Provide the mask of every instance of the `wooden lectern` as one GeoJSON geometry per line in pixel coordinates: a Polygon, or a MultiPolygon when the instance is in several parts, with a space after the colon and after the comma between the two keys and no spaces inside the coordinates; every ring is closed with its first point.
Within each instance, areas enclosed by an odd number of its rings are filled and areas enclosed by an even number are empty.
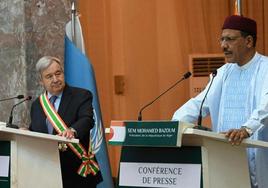
{"type": "Polygon", "coordinates": [[[9,176],[7,177],[0,177],[0,187],[3,188],[62,188],[62,181],[59,157],[58,142],[66,142],[77,143],[80,141],[76,139],[68,140],[63,137],[24,130],[8,128],[0,125],[0,155],[5,155],[10,157],[9,176]],[[5,151],[7,153],[1,153],[1,152],[5,151]]]}
{"type": "MultiPolygon", "coordinates": [[[[193,125],[177,122],[177,125],[172,122],[130,122],[126,121],[120,124],[120,128],[111,125],[112,133],[111,144],[123,145],[122,149],[119,173],[119,187],[168,187],[173,188],[188,187],[181,184],[185,181],[189,183],[197,174],[200,179],[195,185],[190,187],[211,188],[235,188],[240,187],[247,188],[251,188],[250,181],[246,149],[250,147],[268,147],[268,142],[256,141],[249,139],[245,139],[240,146],[232,146],[228,141],[223,134],[199,130],[191,128],[193,125]],[[180,179],[179,176],[183,174],[184,170],[184,165],[194,165],[201,165],[200,171],[199,168],[195,168],[194,173],[187,174],[180,179]],[[178,164],[182,165],[182,173],[173,175],[172,172],[178,164]],[[162,140],[164,144],[160,143],[156,140],[150,144],[150,139],[162,140]],[[122,133],[126,136],[116,136],[117,131],[122,133]],[[174,126],[174,129],[167,130],[162,128],[174,126]],[[177,137],[178,141],[174,143],[174,137],[177,137]],[[171,131],[177,129],[172,136],[171,131]],[[166,177],[174,177],[172,180],[166,177]],[[170,144],[167,144],[170,138],[170,144]],[[164,171],[164,175],[160,173],[164,171]],[[171,175],[164,176],[169,173],[171,175]],[[131,177],[128,178],[129,173],[131,177]]],[[[116,123],[111,124],[116,126],[116,123]]]]}

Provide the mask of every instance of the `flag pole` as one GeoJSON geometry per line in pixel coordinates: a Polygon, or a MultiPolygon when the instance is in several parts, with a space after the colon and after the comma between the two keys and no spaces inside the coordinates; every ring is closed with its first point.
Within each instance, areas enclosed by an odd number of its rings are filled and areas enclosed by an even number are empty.
{"type": "Polygon", "coordinates": [[[72,42],[76,45],[77,42],[76,37],[76,27],[75,29],[76,25],[76,11],[75,0],[72,0],[71,3],[71,30],[72,42]]]}
{"type": "Polygon", "coordinates": [[[235,15],[242,15],[241,1],[242,0],[236,0],[235,3],[235,15]]]}

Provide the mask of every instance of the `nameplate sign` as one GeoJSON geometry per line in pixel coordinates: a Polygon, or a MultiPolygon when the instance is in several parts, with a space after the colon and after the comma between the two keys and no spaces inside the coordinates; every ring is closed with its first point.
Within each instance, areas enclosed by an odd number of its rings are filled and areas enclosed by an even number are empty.
{"type": "Polygon", "coordinates": [[[154,122],[125,122],[126,124],[126,134],[125,145],[130,145],[149,146],[177,146],[177,139],[179,139],[178,131],[179,126],[179,122],[165,121],[158,121],[154,122]]]}
{"type": "Polygon", "coordinates": [[[174,146],[181,147],[181,137],[184,129],[191,126],[187,124],[176,121],[112,121],[110,127],[109,144],[115,145],[134,146],[165,146],[176,147],[174,146]]]}
{"type": "Polygon", "coordinates": [[[125,162],[120,162],[120,172],[119,185],[122,186],[148,187],[183,188],[200,188],[201,172],[201,164],[182,164],[160,163],[147,163],[125,162]]]}

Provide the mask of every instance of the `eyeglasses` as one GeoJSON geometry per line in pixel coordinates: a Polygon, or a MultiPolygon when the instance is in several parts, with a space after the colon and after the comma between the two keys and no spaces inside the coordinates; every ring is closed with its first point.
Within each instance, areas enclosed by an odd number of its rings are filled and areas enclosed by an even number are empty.
{"type": "Polygon", "coordinates": [[[242,36],[235,36],[231,37],[227,36],[225,37],[221,37],[219,40],[219,41],[222,45],[223,42],[230,43],[236,40],[242,36]]]}
{"type": "Polygon", "coordinates": [[[63,71],[58,71],[53,74],[49,74],[43,77],[46,79],[50,81],[52,81],[54,77],[54,74],[56,78],[57,76],[57,78],[63,75],[63,71]]]}

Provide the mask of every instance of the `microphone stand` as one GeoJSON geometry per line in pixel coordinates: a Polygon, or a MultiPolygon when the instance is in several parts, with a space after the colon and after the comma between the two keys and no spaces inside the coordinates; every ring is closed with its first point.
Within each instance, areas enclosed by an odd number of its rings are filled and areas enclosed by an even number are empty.
{"type": "Polygon", "coordinates": [[[166,93],[179,83],[184,80],[190,77],[191,76],[191,72],[188,72],[184,74],[183,77],[166,90],[153,100],[149,103],[144,106],[140,109],[138,117],[138,121],[142,121],[142,112],[145,108],[149,106],[157,100],[163,95],[166,93]]]}
{"type": "Polygon", "coordinates": [[[19,127],[17,125],[13,124],[6,123],[8,124],[6,124],[7,126],[6,127],[10,128],[19,129],[19,127]]]}
{"type": "Polygon", "coordinates": [[[10,113],[9,120],[6,127],[18,129],[19,128],[16,124],[15,126],[12,122],[13,120],[13,111],[15,107],[24,102],[32,99],[31,95],[30,97],[29,95],[27,98],[14,105],[13,106],[10,113]]]}
{"type": "Polygon", "coordinates": [[[214,70],[212,73],[212,79],[205,95],[201,103],[199,113],[198,119],[197,126],[194,127],[194,129],[197,129],[207,131],[213,131],[210,128],[202,126],[202,109],[204,102],[211,87],[214,79],[217,74],[217,70],[214,70]]]}
{"type": "Polygon", "coordinates": [[[0,102],[14,99],[23,99],[24,97],[24,95],[19,95],[15,97],[6,98],[4,99],[0,99],[0,102]]]}

